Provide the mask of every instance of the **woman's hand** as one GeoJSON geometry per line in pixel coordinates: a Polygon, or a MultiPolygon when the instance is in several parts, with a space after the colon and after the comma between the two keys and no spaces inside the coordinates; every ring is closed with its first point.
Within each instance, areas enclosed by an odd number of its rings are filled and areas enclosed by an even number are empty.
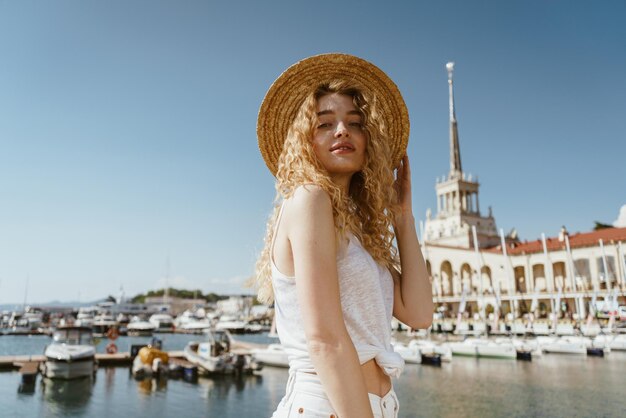
{"type": "Polygon", "coordinates": [[[396,178],[394,185],[398,198],[398,203],[400,207],[400,212],[399,216],[402,218],[412,216],[412,201],[411,178],[410,166],[408,157],[406,154],[402,159],[400,164],[396,171],[396,178]]]}

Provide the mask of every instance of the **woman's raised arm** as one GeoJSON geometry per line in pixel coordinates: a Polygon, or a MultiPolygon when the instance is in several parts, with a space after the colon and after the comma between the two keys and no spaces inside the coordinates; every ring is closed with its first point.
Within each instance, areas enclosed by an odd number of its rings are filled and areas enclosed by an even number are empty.
{"type": "Polygon", "coordinates": [[[341,418],[359,417],[373,417],[357,353],[345,326],[341,307],[336,259],[337,253],[337,241],[330,197],[320,186],[299,186],[285,208],[284,219],[293,255],[298,302],[301,308],[304,328],[311,360],[334,409],[341,418]]]}
{"type": "Polygon", "coordinates": [[[397,319],[413,328],[426,329],[432,324],[433,311],[432,290],[426,266],[417,236],[412,209],[411,175],[408,157],[405,155],[397,172],[396,189],[399,199],[400,213],[394,226],[401,264],[401,274],[394,270],[394,305],[393,314],[397,319]]]}

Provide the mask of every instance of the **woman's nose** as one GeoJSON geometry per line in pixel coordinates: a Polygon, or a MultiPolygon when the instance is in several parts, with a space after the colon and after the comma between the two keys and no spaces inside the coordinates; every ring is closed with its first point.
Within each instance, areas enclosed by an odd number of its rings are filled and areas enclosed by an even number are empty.
{"type": "Polygon", "coordinates": [[[339,122],[337,125],[336,131],[335,133],[335,137],[343,137],[348,136],[348,130],[346,126],[343,122],[339,122]]]}

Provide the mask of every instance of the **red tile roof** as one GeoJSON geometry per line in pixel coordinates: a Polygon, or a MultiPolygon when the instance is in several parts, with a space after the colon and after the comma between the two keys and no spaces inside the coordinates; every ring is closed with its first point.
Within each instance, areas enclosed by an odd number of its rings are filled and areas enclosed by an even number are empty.
{"type": "MultiPolygon", "coordinates": [[[[606,228],[595,231],[584,233],[577,233],[569,235],[570,247],[573,248],[593,246],[599,245],[599,239],[603,240],[604,244],[610,244],[611,242],[626,241],[626,228],[606,228]]],[[[541,239],[533,241],[511,244],[507,249],[507,253],[511,255],[526,253],[534,253],[543,251],[543,247],[541,239]]],[[[558,237],[546,237],[546,243],[548,251],[565,250],[565,240],[559,241],[558,237]]],[[[481,250],[488,252],[496,252],[500,253],[502,249],[500,244],[499,246],[481,250]]]]}

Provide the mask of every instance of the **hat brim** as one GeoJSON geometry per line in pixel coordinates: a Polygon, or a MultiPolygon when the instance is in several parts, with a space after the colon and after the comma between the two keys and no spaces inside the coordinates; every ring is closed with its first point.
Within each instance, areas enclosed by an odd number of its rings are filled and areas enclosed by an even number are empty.
{"type": "Polygon", "coordinates": [[[263,158],[269,170],[275,175],[278,167],[278,161],[289,129],[293,122],[300,107],[308,95],[322,84],[336,79],[353,81],[368,91],[375,101],[378,108],[378,112],[383,118],[394,167],[398,165],[405,154],[408,143],[410,125],[407,107],[397,86],[382,70],[365,60],[348,54],[333,53],[313,56],[297,62],[282,73],[270,87],[260,107],[257,122],[257,131],[258,145],[263,158]]]}

